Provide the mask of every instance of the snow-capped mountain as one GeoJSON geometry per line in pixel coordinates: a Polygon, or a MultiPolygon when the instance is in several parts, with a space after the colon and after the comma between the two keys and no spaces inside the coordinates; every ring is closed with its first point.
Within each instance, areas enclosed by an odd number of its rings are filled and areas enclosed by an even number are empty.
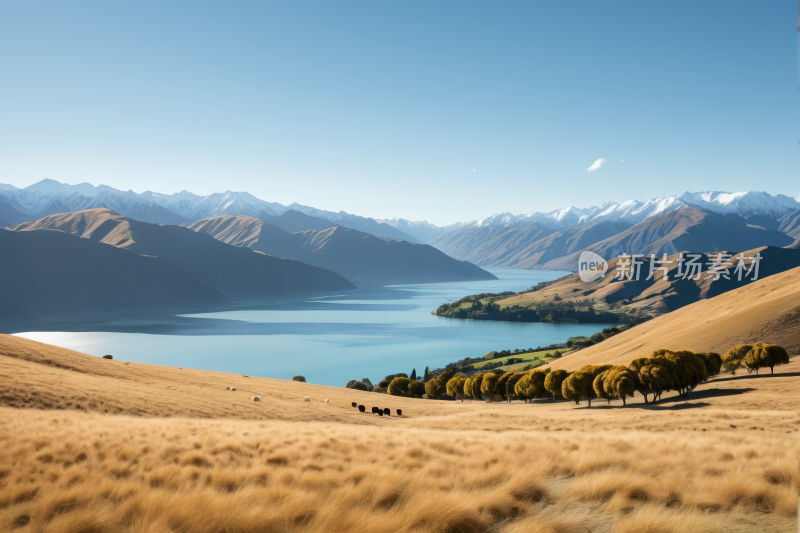
{"type": "Polygon", "coordinates": [[[587,208],[579,208],[571,206],[548,212],[534,212],[522,214],[502,213],[441,227],[423,222],[414,222],[399,218],[387,219],[382,221],[407,232],[426,242],[431,242],[445,234],[469,228],[489,226],[496,227],[534,223],[558,230],[562,230],[584,225],[603,220],[619,220],[633,225],[649,218],[686,206],[699,207],[713,212],[725,214],[736,214],[748,217],[757,216],[776,221],[781,217],[800,208],[800,197],[792,197],[780,194],[774,195],[759,191],[733,193],[713,191],[707,192],[686,192],[675,196],[654,198],[645,201],[629,200],[621,203],[611,202],[587,208]]]}
{"type": "Polygon", "coordinates": [[[186,191],[170,194],[147,191],[140,194],[132,191],[121,191],[105,185],[96,186],[86,183],[71,185],[47,179],[21,189],[9,184],[0,184],[0,226],[38,219],[55,213],[72,212],[96,208],[107,208],[125,216],[145,222],[173,224],[182,224],[221,215],[243,215],[255,217],[278,216],[291,209],[324,219],[339,225],[366,232],[376,236],[418,243],[416,238],[393,227],[370,218],[362,217],[344,212],[335,213],[297,204],[288,206],[259,199],[247,192],[228,191],[202,196],[186,191]]]}

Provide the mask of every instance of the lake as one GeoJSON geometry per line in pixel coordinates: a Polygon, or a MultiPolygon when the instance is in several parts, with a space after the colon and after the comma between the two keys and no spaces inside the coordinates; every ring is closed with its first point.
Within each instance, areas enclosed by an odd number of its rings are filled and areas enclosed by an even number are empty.
{"type": "Polygon", "coordinates": [[[343,387],[350,379],[369,378],[374,384],[386,375],[400,372],[421,374],[427,365],[432,369],[466,357],[476,357],[493,350],[533,348],[566,341],[568,337],[593,334],[608,326],[603,324],[572,324],[518,323],[464,320],[433,316],[430,312],[442,303],[480,292],[521,291],[537,283],[562,277],[564,272],[488,268],[499,280],[361,288],[352,291],[277,302],[234,304],[221,309],[172,312],[125,313],[44,321],[0,327],[5,332],[95,355],[113,354],[115,359],[285,379],[301,374],[313,383],[343,387]]]}

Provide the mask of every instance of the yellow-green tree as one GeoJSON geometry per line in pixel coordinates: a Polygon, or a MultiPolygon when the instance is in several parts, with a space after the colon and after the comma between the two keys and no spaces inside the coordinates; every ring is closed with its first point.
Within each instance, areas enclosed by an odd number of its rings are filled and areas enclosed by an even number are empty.
{"type": "Polygon", "coordinates": [[[595,393],[598,398],[606,399],[610,405],[611,400],[616,398],[612,390],[605,386],[605,382],[613,373],[616,367],[613,367],[595,376],[592,386],[595,393]]]}
{"type": "Polygon", "coordinates": [[[705,365],[706,369],[706,380],[711,377],[718,375],[720,372],[722,363],[722,359],[720,355],[712,352],[708,353],[703,352],[699,352],[694,354],[701,359],[705,365]]]}
{"type": "Polygon", "coordinates": [[[411,396],[418,397],[422,397],[426,393],[424,383],[420,381],[411,380],[408,386],[411,396]]]}
{"type": "Polygon", "coordinates": [[[482,382],[486,374],[480,373],[475,375],[472,383],[471,384],[471,394],[472,398],[477,399],[475,400],[481,399],[481,392],[482,382]]]}
{"type": "Polygon", "coordinates": [[[506,382],[506,397],[508,398],[513,396],[517,396],[518,398],[522,399],[516,392],[516,385],[526,374],[522,372],[518,372],[511,376],[506,382]]]}
{"type": "Polygon", "coordinates": [[[534,388],[534,398],[536,398],[547,392],[544,384],[546,379],[546,376],[550,373],[550,369],[535,369],[530,372],[532,384],[534,388]]]}
{"type": "Polygon", "coordinates": [[[436,399],[446,392],[446,388],[447,382],[455,375],[454,371],[449,368],[434,378],[429,379],[425,384],[426,393],[429,399],[436,399]]]}
{"type": "Polygon", "coordinates": [[[459,400],[460,398],[463,403],[464,389],[464,385],[467,379],[464,374],[459,373],[454,376],[447,382],[446,389],[447,394],[459,400]]]}
{"type": "Polygon", "coordinates": [[[524,400],[527,404],[534,396],[534,389],[530,375],[526,373],[520,373],[521,377],[515,384],[514,392],[519,398],[524,400]]]}
{"type": "Polygon", "coordinates": [[[637,373],[624,366],[620,365],[609,370],[604,373],[605,377],[603,381],[604,392],[610,397],[615,398],[622,399],[624,407],[626,404],[626,398],[632,398],[639,387],[639,377],[637,373]]]}
{"type": "Polygon", "coordinates": [[[612,367],[614,365],[586,365],[573,373],[566,378],[562,385],[562,395],[567,396],[563,394],[566,389],[570,399],[575,399],[586,398],[588,402],[588,406],[591,407],[591,400],[594,396],[593,382],[596,376],[612,367]]]}
{"type": "MultiPolygon", "coordinates": [[[[502,397],[508,400],[508,395],[507,382],[514,376],[515,372],[510,371],[500,375],[495,385],[494,394],[502,397]]],[[[513,388],[512,391],[513,394],[513,388]]]]}
{"type": "Polygon", "coordinates": [[[484,374],[482,382],[480,386],[480,390],[483,395],[487,396],[491,403],[495,388],[495,387],[500,376],[491,372],[484,374]]]}
{"type": "Polygon", "coordinates": [[[575,373],[570,373],[564,380],[562,383],[562,388],[561,393],[562,397],[568,400],[575,400],[576,405],[580,403],[581,396],[579,393],[575,392],[570,383],[569,378],[575,373]]]}
{"type": "Polygon", "coordinates": [[[387,389],[388,395],[401,396],[411,396],[411,392],[409,390],[409,386],[412,382],[409,378],[399,377],[395,377],[390,383],[387,389]]]}
{"type": "Polygon", "coordinates": [[[789,357],[787,352],[783,347],[776,345],[765,344],[759,342],[748,352],[743,361],[749,372],[753,370],[757,373],[760,368],[769,368],[774,375],[774,366],[789,363],[789,357]]]}
{"type": "Polygon", "coordinates": [[[556,394],[561,395],[561,389],[563,381],[569,375],[567,371],[562,369],[558,369],[548,373],[544,381],[544,388],[553,395],[553,399],[555,400],[556,394]]]}
{"type": "Polygon", "coordinates": [[[744,357],[752,350],[753,346],[749,344],[742,344],[734,347],[728,350],[724,355],[722,359],[722,364],[723,372],[735,375],[738,370],[744,366],[744,357]]]}

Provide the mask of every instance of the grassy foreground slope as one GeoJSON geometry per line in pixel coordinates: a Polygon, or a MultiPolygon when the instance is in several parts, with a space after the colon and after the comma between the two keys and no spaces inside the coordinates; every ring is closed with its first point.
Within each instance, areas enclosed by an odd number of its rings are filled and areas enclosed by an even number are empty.
{"type": "Polygon", "coordinates": [[[586,364],[628,364],[635,358],[648,356],[656,349],[687,350],[698,352],[724,352],[734,345],[761,341],[785,346],[791,357],[800,354],[800,268],[795,268],[709,299],[696,302],[671,313],[656,318],[595,345],[552,362],[548,367],[574,370],[586,364]]]}
{"type": "Polygon", "coordinates": [[[798,430],[800,426],[799,359],[782,368],[775,377],[719,379],[697,387],[688,401],[671,397],[645,407],[638,397],[624,409],[540,400],[534,403],[437,402],[287,381],[108,360],[11,336],[0,335],[0,531],[105,532],[398,532],[679,532],[794,531],[800,482],[798,430]],[[403,409],[404,416],[380,417],[354,412],[349,402],[403,409]]]}

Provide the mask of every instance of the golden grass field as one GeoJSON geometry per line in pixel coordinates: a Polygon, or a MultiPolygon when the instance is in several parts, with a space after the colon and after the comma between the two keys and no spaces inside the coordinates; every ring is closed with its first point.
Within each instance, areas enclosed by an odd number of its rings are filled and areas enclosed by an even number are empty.
{"type": "Polygon", "coordinates": [[[779,369],[777,376],[721,378],[699,386],[688,400],[671,397],[647,407],[637,397],[626,409],[595,400],[592,408],[544,399],[533,404],[430,401],[278,380],[108,360],[15,337],[0,336],[0,531],[20,532],[489,532],[613,532],[618,533],[796,531],[800,472],[800,393],[800,358],[779,369]],[[404,416],[379,417],[354,411],[349,402],[403,409],[404,416]]]}

